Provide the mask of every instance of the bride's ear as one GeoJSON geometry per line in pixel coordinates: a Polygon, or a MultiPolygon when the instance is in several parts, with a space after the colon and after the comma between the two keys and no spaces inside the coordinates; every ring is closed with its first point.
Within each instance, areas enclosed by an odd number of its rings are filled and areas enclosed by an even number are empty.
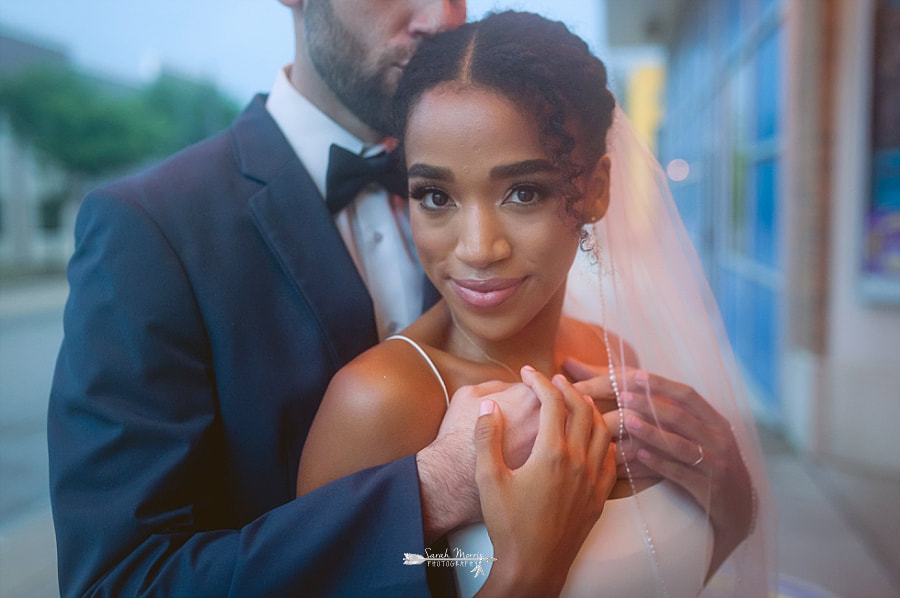
{"type": "Polygon", "coordinates": [[[594,223],[602,219],[608,208],[610,196],[610,173],[611,163],[608,155],[603,155],[597,162],[592,171],[588,176],[585,195],[585,208],[586,222],[594,223]]]}

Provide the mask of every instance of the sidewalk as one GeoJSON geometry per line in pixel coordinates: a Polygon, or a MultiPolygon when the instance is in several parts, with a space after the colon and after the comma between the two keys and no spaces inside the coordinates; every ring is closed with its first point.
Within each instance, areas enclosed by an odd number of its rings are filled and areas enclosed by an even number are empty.
{"type": "Polygon", "coordinates": [[[801,598],[818,598],[823,594],[803,588],[805,581],[843,598],[894,598],[900,595],[900,557],[900,534],[893,533],[900,525],[900,480],[869,480],[864,476],[814,464],[797,456],[780,438],[766,435],[762,439],[766,457],[770,487],[778,512],[778,554],[779,571],[783,580],[782,591],[786,593],[791,582],[797,582],[798,592],[789,594],[801,598]],[[854,492],[838,497],[839,489],[852,487],[854,492]],[[858,516],[862,506],[869,507],[866,515],[858,516]]]}
{"type": "Polygon", "coordinates": [[[47,507],[24,519],[7,526],[0,527],[0,598],[53,598],[59,596],[56,566],[56,548],[50,509],[47,507]]]}
{"type": "Polygon", "coordinates": [[[46,398],[61,329],[61,314],[69,289],[63,276],[24,281],[0,281],[0,348],[2,352],[0,368],[0,487],[3,507],[0,511],[0,598],[52,598],[58,596],[57,584],[55,541],[50,513],[46,474],[46,398]],[[41,332],[36,339],[34,330],[41,332]]]}

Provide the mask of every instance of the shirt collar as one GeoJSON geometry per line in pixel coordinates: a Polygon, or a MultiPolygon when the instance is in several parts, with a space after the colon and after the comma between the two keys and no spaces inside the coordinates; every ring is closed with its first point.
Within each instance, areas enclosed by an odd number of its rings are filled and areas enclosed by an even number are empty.
{"type": "Polygon", "coordinates": [[[324,197],[330,145],[336,144],[354,153],[367,156],[379,153],[384,149],[383,145],[370,146],[349,133],[315,106],[296,89],[291,85],[288,75],[290,64],[279,70],[266,102],[266,108],[284,135],[324,197]]]}

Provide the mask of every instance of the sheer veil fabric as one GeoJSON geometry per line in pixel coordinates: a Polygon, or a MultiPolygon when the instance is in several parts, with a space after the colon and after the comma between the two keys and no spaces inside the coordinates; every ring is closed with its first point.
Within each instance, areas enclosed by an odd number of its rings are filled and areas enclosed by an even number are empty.
{"type": "MultiPolygon", "coordinates": [[[[600,221],[587,225],[589,253],[581,250],[569,274],[564,314],[605,328],[613,345],[609,367],[619,380],[625,380],[625,366],[616,355],[623,355],[626,342],[638,356],[640,368],[691,386],[729,421],[752,480],[756,498],[753,530],[706,584],[700,596],[765,596],[776,589],[774,531],[775,513],[768,489],[758,436],[736,363],[718,308],[697,256],[676,209],[662,168],[618,107],[608,137],[608,154],[611,160],[611,196],[608,211],[600,221]]],[[[666,533],[651,515],[651,495],[643,491],[634,496],[644,527],[647,552],[654,561],[659,596],[674,595],[669,588],[678,582],[666,583],[667,568],[658,564],[667,558],[662,542],[666,533]]],[[[625,383],[618,391],[639,392],[625,383]]],[[[711,544],[704,549],[711,554],[711,544]]]]}

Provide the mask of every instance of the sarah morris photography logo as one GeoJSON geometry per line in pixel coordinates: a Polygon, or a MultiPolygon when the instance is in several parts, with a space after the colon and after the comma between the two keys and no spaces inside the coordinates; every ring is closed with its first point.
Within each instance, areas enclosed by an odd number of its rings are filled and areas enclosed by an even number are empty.
{"type": "Polygon", "coordinates": [[[453,548],[453,556],[450,555],[449,549],[441,553],[432,553],[430,548],[425,548],[425,556],[418,554],[404,553],[403,565],[421,565],[443,567],[474,567],[470,570],[476,578],[480,575],[486,575],[483,567],[483,563],[489,563],[498,560],[493,557],[487,557],[480,553],[466,553],[458,548],[453,548]]]}

